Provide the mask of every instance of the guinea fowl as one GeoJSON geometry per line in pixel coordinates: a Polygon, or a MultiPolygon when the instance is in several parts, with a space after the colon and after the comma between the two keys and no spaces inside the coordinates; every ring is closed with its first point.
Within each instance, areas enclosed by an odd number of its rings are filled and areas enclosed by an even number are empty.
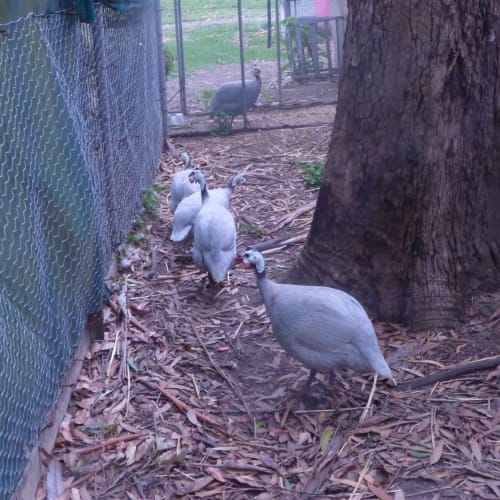
{"type": "Polygon", "coordinates": [[[209,192],[203,175],[200,170],[194,170],[191,176],[200,184],[202,204],[194,222],[194,240],[192,252],[193,261],[201,271],[207,271],[211,284],[223,282],[236,256],[236,226],[232,215],[226,207],[217,200],[217,196],[213,197],[213,192],[209,192]]]}
{"type": "Polygon", "coordinates": [[[199,192],[199,184],[189,181],[189,176],[192,171],[191,164],[191,159],[187,153],[183,152],[180,156],[186,168],[183,170],[177,172],[173,177],[170,195],[169,206],[172,212],[174,214],[180,202],[185,198],[194,193],[199,192]]]}
{"type": "Polygon", "coordinates": [[[310,369],[310,375],[304,388],[304,392],[308,389],[318,370],[331,373],[337,369],[347,368],[359,371],[373,371],[385,378],[392,379],[392,373],[381,352],[373,325],[359,302],[347,293],[330,287],[287,284],[279,284],[267,278],[264,258],[257,250],[248,249],[240,258],[245,268],[251,267],[255,269],[258,287],[264,302],[276,339],[287,352],[310,369]]]}
{"type": "Polygon", "coordinates": [[[226,83],[219,87],[212,98],[211,107],[212,113],[217,116],[220,126],[225,129],[230,130],[235,116],[239,115],[243,115],[245,120],[245,126],[249,126],[245,116],[246,112],[255,105],[260,93],[262,81],[260,75],[260,69],[255,65],[252,70],[252,75],[256,78],[253,80],[245,81],[245,86],[244,88],[241,80],[226,83]]]}
{"type": "MultiPolygon", "coordinates": [[[[202,198],[197,192],[185,198],[180,202],[174,214],[173,226],[170,240],[177,242],[185,240],[191,234],[195,219],[202,206],[202,198]]],[[[236,186],[240,184],[244,179],[244,173],[237,173],[231,180],[227,187],[223,188],[217,188],[209,191],[210,201],[221,205],[227,209],[229,206],[231,196],[236,186]]],[[[201,186],[196,181],[192,183],[201,186]]],[[[193,172],[191,169],[190,174],[193,172]]]]}

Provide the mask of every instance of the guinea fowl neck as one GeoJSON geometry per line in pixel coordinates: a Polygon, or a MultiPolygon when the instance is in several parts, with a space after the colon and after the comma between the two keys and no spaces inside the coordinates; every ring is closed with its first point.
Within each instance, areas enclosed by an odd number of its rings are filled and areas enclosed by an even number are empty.
{"type": "Polygon", "coordinates": [[[258,280],[262,280],[266,278],[266,269],[264,261],[263,260],[258,260],[255,264],[255,273],[258,280]]]}
{"type": "Polygon", "coordinates": [[[258,271],[256,267],[255,269],[255,273],[258,280],[260,280],[265,279],[267,275],[265,267],[263,271],[258,271]]]}
{"type": "Polygon", "coordinates": [[[202,203],[208,198],[208,194],[207,187],[205,182],[201,182],[200,185],[200,190],[202,199],[202,203]]]}

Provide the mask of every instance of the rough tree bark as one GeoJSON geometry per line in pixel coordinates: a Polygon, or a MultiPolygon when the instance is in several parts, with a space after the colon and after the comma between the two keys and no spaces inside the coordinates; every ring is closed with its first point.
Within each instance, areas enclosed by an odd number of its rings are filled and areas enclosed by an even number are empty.
{"type": "Polygon", "coordinates": [[[359,298],[372,313],[385,320],[411,323],[418,329],[451,326],[461,317],[465,300],[471,292],[500,286],[500,2],[495,0],[350,0],[344,57],[344,72],[340,83],[338,104],[325,172],[309,237],[290,278],[294,281],[325,284],[345,289],[359,298]]]}

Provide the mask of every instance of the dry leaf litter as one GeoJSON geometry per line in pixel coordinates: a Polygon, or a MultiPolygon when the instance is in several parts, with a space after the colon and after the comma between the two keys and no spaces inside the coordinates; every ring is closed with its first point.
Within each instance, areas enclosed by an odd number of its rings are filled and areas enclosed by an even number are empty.
{"type": "MultiPolygon", "coordinates": [[[[237,266],[223,288],[207,288],[207,278],[191,263],[189,243],[173,244],[169,239],[172,222],[166,190],[161,193],[160,217],[147,225],[145,241],[127,246],[127,263],[113,280],[120,285],[104,309],[105,340],[92,344],[48,462],[57,463],[66,489],[60,498],[153,499],[183,498],[266,499],[309,499],[500,498],[500,416],[499,369],[483,371],[415,390],[399,391],[380,380],[366,419],[360,421],[371,387],[372,376],[345,371],[332,388],[326,376],[319,376],[307,401],[293,400],[307,376],[307,369],[288,357],[273,339],[267,317],[256,287],[254,273],[237,266]]],[[[239,228],[238,248],[279,238],[286,241],[267,250],[266,259],[270,275],[279,281],[292,265],[309,230],[318,191],[304,186],[301,162],[326,160],[334,105],[299,110],[305,127],[267,130],[229,136],[181,137],[171,139],[178,151],[187,151],[206,175],[209,187],[224,186],[236,172],[245,171],[248,177],[233,194],[232,209],[239,228]]],[[[485,296],[472,303],[462,325],[454,330],[415,334],[395,324],[375,323],[383,351],[398,382],[414,379],[451,365],[498,354],[500,322],[499,297],[485,296]]],[[[156,181],[165,188],[182,163],[164,152],[156,181]]],[[[46,479],[39,487],[38,498],[46,498],[46,479]]]]}

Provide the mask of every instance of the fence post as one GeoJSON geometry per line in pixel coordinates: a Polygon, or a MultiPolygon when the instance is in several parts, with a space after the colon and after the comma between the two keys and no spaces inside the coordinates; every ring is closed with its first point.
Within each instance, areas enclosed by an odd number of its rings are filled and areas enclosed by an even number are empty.
{"type": "Polygon", "coordinates": [[[345,17],[336,17],[335,21],[336,31],[336,35],[337,43],[336,52],[338,63],[338,70],[339,78],[341,77],[343,70],[342,64],[343,62],[343,49],[345,29],[345,17]]]}
{"type": "Polygon", "coordinates": [[[244,43],[243,31],[242,8],[242,4],[241,0],[237,0],[238,18],[239,43],[240,61],[241,78],[242,86],[242,101],[243,111],[244,125],[244,129],[247,129],[248,122],[247,118],[246,105],[247,98],[245,88],[245,65],[243,45],[244,43]]]}
{"type": "Polygon", "coordinates": [[[94,62],[96,70],[97,88],[98,100],[100,112],[100,123],[101,139],[103,147],[104,165],[104,182],[106,193],[105,200],[110,228],[112,247],[120,242],[114,240],[118,238],[116,207],[117,207],[116,200],[115,186],[113,179],[117,173],[113,171],[113,152],[111,139],[112,135],[110,124],[109,93],[109,85],[106,64],[105,65],[106,49],[106,41],[105,37],[103,13],[104,6],[101,4],[96,4],[96,20],[92,25],[92,32],[94,40],[94,62]]]}
{"type": "Polygon", "coordinates": [[[174,0],[174,10],[176,30],[177,65],[178,69],[181,111],[183,114],[187,114],[186,94],[186,82],[184,60],[184,47],[182,27],[182,12],[180,0],[174,0]]]}
{"type": "Polygon", "coordinates": [[[281,38],[280,15],[280,6],[279,4],[280,0],[275,0],[275,11],[276,33],[276,48],[278,71],[278,101],[280,106],[282,103],[282,79],[281,56],[281,38]]]}
{"type": "Polygon", "coordinates": [[[155,0],[155,12],[157,33],[158,45],[158,58],[159,80],[160,103],[162,122],[162,128],[163,138],[168,137],[169,132],[168,123],[168,108],[166,84],[166,74],[163,50],[163,39],[162,16],[160,0],[155,0]]]}

